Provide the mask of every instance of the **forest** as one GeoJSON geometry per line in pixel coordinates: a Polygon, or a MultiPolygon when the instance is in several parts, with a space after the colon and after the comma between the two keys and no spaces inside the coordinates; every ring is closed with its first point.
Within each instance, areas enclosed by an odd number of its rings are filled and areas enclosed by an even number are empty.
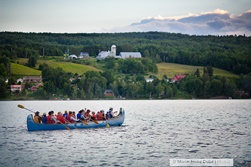
{"type": "Polygon", "coordinates": [[[139,60],[130,59],[124,60],[109,59],[102,62],[104,68],[99,72],[95,71],[87,72],[84,74],[70,74],[60,69],[54,69],[44,64],[39,67],[42,72],[44,87],[32,93],[22,92],[40,99],[50,99],[53,94],[59,94],[76,99],[90,99],[105,98],[103,93],[105,89],[111,89],[114,93],[116,97],[125,97],[131,99],[162,98],[209,98],[217,96],[223,96],[237,98],[249,98],[250,93],[251,71],[251,37],[231,35],[227,36],[201,36],[160,32],[130,33],[89,33],[71,34],[37,33],[5,32],[0,32],[0,66],[1,70],[0,89],[2,98],[7,97],[8,84],[4,82],[10,75],[10,62],[14,62],[19,58],[28,58],[28,66],[35,68],[37,60],[42,57],[57,56],[62,56],[66,54],[74,54],[79,55],[80,52],[88,52],[91,57],[96,57],[100,51],[107,50],[114,44],[117,46],[117,54],[120,52],[141,52],[143,58],[139,60]],[[187,77],[178,83],[172,84],[166,81],[167,75],[162,78],[157,78],[153,75],[158,72],[156,63],[165,62],[201,66],[205,67],[203,71],[195,71],[194,75],[187,75],[187,77]],[[213,68],[218,68],[226,70],[239,75],[239,79],[214,76],[213,72],[213,68]],[[153,82],[147,83],[144,78],[149,72],[154,80],[153,82]],[[68,80],[73,77],[77,78],[73,83],[68,80]]]}

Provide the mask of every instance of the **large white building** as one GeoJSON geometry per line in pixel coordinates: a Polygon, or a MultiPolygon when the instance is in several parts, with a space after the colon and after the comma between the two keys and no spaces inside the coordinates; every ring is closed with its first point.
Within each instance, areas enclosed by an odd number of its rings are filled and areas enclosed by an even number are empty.
{"type": "Polygon", "coordinates": [[[109,57],[120,58],[126,59],[127,58],[140,58],[142,57],[140,52],[120,52],[119,56],[116,56],[116,46],[114,45],[111,46],[111,51],[107,50],[109,51],[101,51],[96,58],[96,59],[101,60],[105,59],[109,57]]]}
{"type": "Polygon", "coordinates": [[[141,53],[139,52],[120,52],[120,55],[119,56],[124,59],[129,58],[142,58],[141,53]]]}

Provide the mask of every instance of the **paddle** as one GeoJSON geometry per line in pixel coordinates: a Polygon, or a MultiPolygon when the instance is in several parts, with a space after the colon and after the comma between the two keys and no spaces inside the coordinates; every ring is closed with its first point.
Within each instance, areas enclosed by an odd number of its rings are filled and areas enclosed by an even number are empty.
{"type": "Polygon", "coordinates": [[[93,123],[98,124],[97,120],[91,119],[90,121],[95,122],[93,123]]]}
{"type": "Polygon", "coordinates": [[[109,128],[110,126],[107,121],[106,119],[106,127],[109,128]]]}
{"type": "Polygon", "coordinates": [[[106,127],[109,128],[110,126],[107,121],[106,117],[102,117],[105,118],[106,122],[106,127]]]}
{"type": "MultiPolygon", "coordinates": [[[[18,107],[22,109],[25,109],[33,113],[35,113],[35,112],[27,108],[26,108],[22,105],[18,104],[18,107]]],[[[70,130],[70,128],[64,124],[59,121],[62,125],[64,125],[67,130],[70,130]]]]}
{"type": "MultiPolygon", "coordinates": [[[[70,130],[70,128],[66,125],[63,123],[59,121],[60,124],[64,125],[67,130],[70,130]]],[[[75,126],[74,127],[77,129],[75,126]]]]}
{"type": "Polygon", "coordinates": [[[88,125],[88,123],[82,120],[82,123],[86,125],[87,127],[88,125]]]}

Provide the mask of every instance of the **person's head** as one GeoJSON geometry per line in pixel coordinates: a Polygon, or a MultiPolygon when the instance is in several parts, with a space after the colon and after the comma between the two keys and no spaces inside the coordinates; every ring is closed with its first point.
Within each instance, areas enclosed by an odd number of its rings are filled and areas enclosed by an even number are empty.
{"type": "Polygon", "coordinates": [[[95,115],[95,112],[93,110],[92,115],[95,115]]]}
{"type": "Polygon", "coordinates": [[[39,112],[37,110],[35,113],[35,116],[39,116],[39,112]]]}
{"type": "Polygon", "coordinates": [[[67,114],[67,111],[65,111],[65,114],[67,114]]]}
{"type": "Polygon", "coordinates": [[[62,115],[62,113],[60,112],[58,112],[58,115],[62,115]]]}
{"type": "Polygon", "coordinates": [[[69,111],[69,115],[72,115],[72,111],[69,111]]]}
{"type": "Polygon", "coordinates": [[[43,116],[46,116],[46,113],[43,113],[43,116]]]}
{"type": "Polygon", "coordinates": [[[87,113],[90,113],[90,110],[88,108],[87,113]]]}
{"type": "Polygon", "coordinates": [[[51,115],[54,115],[54,111],[51,111],[51,115]]]}

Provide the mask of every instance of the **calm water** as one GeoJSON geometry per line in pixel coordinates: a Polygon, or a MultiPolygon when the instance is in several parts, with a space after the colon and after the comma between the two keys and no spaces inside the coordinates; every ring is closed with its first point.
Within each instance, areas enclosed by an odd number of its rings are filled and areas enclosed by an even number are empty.
{"type": "Polygon", "coordinates": [[[23,167],[32,166],[108,166],[169,166],[169,158],[191,159],[234,158],[234,166],[251,166],[251,100],[245,100],[149,100],[129,101],[124,101],[0,101],[0,166],[19,166],[23,167]],[[122,106],[127,113],[123,127],[118,127],[82,130],[44,131],[28,132],[26,126],[26,117],[30,112],[17,107],[17,104],[21,104],[30,109],[35,111],[46,112],[50,110],[58,111],[73,110],[77,111],[83,108],[88,108],[95,111],[102,109],[107,110],[112,106],[116,111],[122,106]]]}

